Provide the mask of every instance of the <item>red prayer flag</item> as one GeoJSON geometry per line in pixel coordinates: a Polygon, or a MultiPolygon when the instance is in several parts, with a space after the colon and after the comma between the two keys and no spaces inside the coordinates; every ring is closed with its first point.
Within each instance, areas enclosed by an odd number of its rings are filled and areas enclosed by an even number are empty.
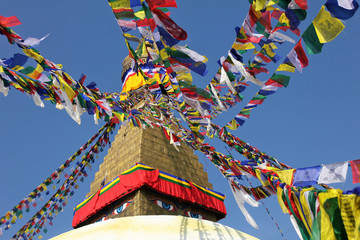
{"type": "Polygon", "coordinates": [[[169,7],[173,7],[177,8],[177,5],[175,0],[149,0],[145,1],[148,3],[150,9],[153,10],[154,8],[169,7]]]}
{"type": "Polygon", "coordinates": [[[12,27],[18,25],[22,24],[21,23],[16,16],[7,17],[1,16],[0,17],[0,26],[8,27],[12,27]]]}
{"type": "Polygon", "coordinates": [[[359,183],[360,181],[360,159],[356,160],[350,161],[350,163],[352,170],[353,179],[353,183],[359,183]]]}
{"type": "Polygon", "coordinates": [[[153,9],[152,12],[157,16],[164,26],[166,31],[174,38],[181,41],[182,40],[186,40],[187,38],[187,32],[177,25],[167,14],[162,11],[158,9],[153,9]]]}
{"type": "Polygon", "coordinates": [[[295,0],[295,2],[300,8],[304,10],[308,9],[307,0],[295,0]]]}
{"type": "Polygon", "coordinates": [[[295,51],[300,62],[302,68],[304,68],[308,66],[308,59],[306,54],[301,44],[301,39],[300,39],[294,48],[295,51]]]}

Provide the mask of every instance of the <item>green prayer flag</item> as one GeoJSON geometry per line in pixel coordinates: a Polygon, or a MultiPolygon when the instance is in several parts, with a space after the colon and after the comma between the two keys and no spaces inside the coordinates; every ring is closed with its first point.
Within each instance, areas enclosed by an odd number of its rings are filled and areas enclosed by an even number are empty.
{"type": "Polygon", "coordinates": [[[313,24],[311,24],[305,31],[302,36],[303,39],[305,43],[307,51],[310,54],[317,54],[321,52],[323,44],[321,43],[320,42],[316,32],[315,28],[313,24]]]}
{"type": "Polygon", "coordinates": [[[285,75],[279,74],[273,74],[271,78],[270,79],[277,82],[286,87],[287,87],[289,83],[290,77],[285,75]]]}
{"type": "Polygon", "coordinates": [[[327,199],[323,206],[325,211],[328,215],[332,224],[334,233],[336,238],[336,239],[347,240],[347,236],[344,224],[342,220],[341,214],[337,196],[333,198],[327,199]]]}

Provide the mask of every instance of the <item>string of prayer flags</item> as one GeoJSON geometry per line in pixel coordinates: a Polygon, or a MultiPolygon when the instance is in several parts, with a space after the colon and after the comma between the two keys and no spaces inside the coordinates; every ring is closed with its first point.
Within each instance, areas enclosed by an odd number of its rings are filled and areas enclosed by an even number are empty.
{"type": "MultiPolygon", "coordinates": [[[[37,198],[41,199],[42,193],[46,193],[47,196],[48,194],[47,188],[52,184],[54,184],[52,189],[56,189],[55,180],[60,178],[61,174],[68,168],[69,168],[71,163],[75,161],[77,156],[81,155],[87,148],[90,145],[100,136],[97,142],[92,146],[100,145],[100,142],[105,138],[102,136],[106,135],[107,129],[111,126],[110,122],[107,123],[91,138],[73,155],[63,164],[47,178],[33,191],[29,194],[2,217],[0,219],[0,226],[4,224],[7,226],[6,230],[10,228],[14,224],[15,224],[17,220],[16,216],[20,217],[23,214],[22,209],[26,208],[26,212],[30,212],[30,206],[37,207],[35,200],[37,198]],[[11,224],[7,224],[7,219],[12,219],[11,224]]],[[[64,174],[65,178],[69,179],[70,176],[68,174],[64,174]]],[[[75,169],[72,169],[72,172],[75,172],[75,169]]]]}
{"type": "MultiPolygon", "coordinates": [[[[341,202],[324,198],[322,201],[315,202],[316,194],[323,193],[318,190],[309,190],[301,196],[303,188],[318,183],[328,183],[345,181],[347,163],[331,164],[309,168],[293,169],[228,133],[226,129],[211,123],[211,119],[244,99],[239,93],[245,90],[249,82],[256,84],[261,88],[245,107],[230,123],[230,128],[235,129],[249,118],[252,109],[263,103],[267,96],[276,92],[279,87],[288,86],[290,77],[278,72],[283,71],[294,72],[296,68],[300,73],[304,67],[308,66],[308,60],[300,39],[284,61],[265,83],[255,77],[259,74],[268,74],[267,64],[278,62],[281,58],[276,52],[277,47],[285,41],[297,42],[279,31],[289,29],[300,37],[299,24],[306,18],[307,0],[277,1],[254,0],[241,27],[236,29],[236,39],[227,56],[220,59],[220,68],[206,89],[202,89],[192,85],[191,77],[180,78],[179,73],[187,75],[191,70],[202,75],[206,74],[206,58],[185,47],[176,44],[187,38],[187,34],[170,17],[166,7],[176,7],[175,0],[108,0],[122,31],[132,60],[130,71],[124,74],[126,78],[132,74],[138,74],[144,83],[125,93],[102,93],[93,82],[84,87],[84,78],[77,82],[62,69],[61,64],[56,64],[45,58],[33,47],[43,39],[29,38],[23,39],[8,27],[20,24],[16,18],[0,18],[0,33],[6,36],[10,43],[18,43],[25,55],[17,55],[1,62],[0,71],[0,91],[6,95],[10,86],[31,96],[37,105],[44,106],[41,100],[49,100],[56,104],[58,108],[64,108],[75,121],[80,122],[81,115],[85,110],[96,119],[103,119],[110,124],[96,142],[72,171],[65,175],[66,180],[49,200],[13,238],[32,238],[39,234],[41,229],[46,233],[45,223],[52,220],[67,204],[68,200],[78,187],[77,181],[87,175],[85,169],[94,161],[94,157],[109,141],[109,134],[114,126],[121,121],[127,121],[131,127],[161,127],[173,146],[177,147],[181,141],[206,155],[228,180],[240,203],[238,207],[243,208],[244,201],[248,200],[255,205],[250,199],[250,194],[257,200],[268,197],[278,192],[280,206],[288,212],[299,235],[304,239],[309,239],[316,228],[309,224],[309,214],[312,219],[329,214],[329,220],[316,219],[312,222],[329,225],[336,236],[338,232],[350,231],[353,229],[337,225],[332,220],[341,213],[341,202]],[[246,160],[240,161],[216,151],[214,147],[204,143],[205,135],[219,138],[244,156],[246,160]],[[248,188],[240,184],[242,175],[253,176],[260,181],[261,186],[248,188]],[[129,41],[139,42],[138,37],[124,32],[137,28],[144,39],[137,49],[131,47],[129,41]],[[189,125],[189,129],[184,128],[173,114],[176,110],[189,125]],[[256,49],[248,61],[244,61],[245,53],[251,49],[256,49]],[[25,66],[28,57],[36,61],[36,67],[25,66]],[[225,94],[219,95],[224,87],[229,88],[225,94]],[[272,26],[272,20],[278,20],[274,29],[272,26]],[[173,131],[173,124],[179,131],[173,131]],[[132,109],[141,102],[140,107],[132,109]],[[150,44],[154,51],[149,51],[150,44]],[[323,205],[316,210],[319,203],[323,205]],[[284,10],[277,9],[276,5],[284,10]],[[150,30],[145,29],[149,25],[150,30]]],[[[320,53],[323,43],[333,40],[345,26],[335,16],[338,10],[331,11],[326,4],[330,13],[323,7],[314,21],[302,36],[309,54],[320,53]]],[[[0,219],[0,225],[4,225],[7,231],[20,217],[22,209],[38,205],[33,201],[26,200],[0,219]]],[[[337,0],[337,7],[349,10],[342,18],[351,15],[358,7],[357,2],[349,0],[337,0]]],[[[45,182],[37,189],[35,197],[41,199],[50,193],[47,188],[63,169],[51,176],[51,182],[45,182]]],[[[244,212],[252,226],[257,225],[250,217],[244,212]]],[[[352,165],[354,170],[359,164],[354,161],[352,165]]],[[[359,172],[353,174],[359,182],[359,172]]],[[[349,217],[348,221],[350,226],[354,221],[349,217]]],[[[328,1],[330,7],[336,1],[328,1]]],[[[324,189],[324,193],[331,193],[324,189]]]]}
{"type": "MultiPolygon", "coordinates": [[[[46,223],[50,220],[50,225],[52,225],[51,222],[56,215],[63,210],[63,209],[67,204],[69,199],[73,196],[74,192],[71,188],[78,189],[78,185],[76,183],[81,176],[87,176],[85,168],[91,166],[89,165],[95,161],[94,154],[98,153],[99,146],[103,147],[107,144],[110,144],[109,137],[109,133],[113,132],[113,129],[119,121],[113,118],[109,123],[105,124],[104,129],[97,142],[91,146],[90,150],[83,155],[82,161],[78,162],[76,167],[71,169],[71,174],[67,176],[63,184],[58,188],[56,192],[41,208],[13,237],[13,239],[19,239],[19,237],[26,239],[32,239],[36,235],[40,233],[40,230],[45,227],[46,223]]],[[[45,234],[48,231],[44,229],[42,229],[45,234]]],[[[16,223],[14,221],[12,224],[16,223]]]]}
{"type": "MultiPolygon", "coordinates": [[[[317,16],[303,34],[302,37],[295,46],[288,54],[286,58],[283,62],[265,84],[267,86],[271,86],[273,91],[268,93],[273,94],[277,89],[277,87],[287,87],[289,83],[290,77],[286,75],[277,73],[281,71],[294,72],[294,67],[301,73],[303,68],[308,66],[309,62],[301,43],[303,39],[308,53],[311,54],[316,54],[321,52],[323,44],[331,41],[339,35],[345,26],[340,20],[332,16],[329,12],[325,10],[325,6],[322,6],[317,16]]],[[[266,93],[262,88],[239,113],[225,126],[232,130],[236,130],[238,126],[242,126],[249,117],[252,109],[263,103],[263,101],[257,101],[256,97],[263,94],[261,93],[266,93]]],[[[348,7],[351,5],[355,11],[356,3],[349,3],[344,0],[341,4],[348,7]]],[[[292,8],[291,11],[287,13],[286,17],[291,18],[303,19],[294,16],[292,8]]],[[[300,12],[307,8],[305,5],[301,5],[304,7],[300,12]]],[[[283,3],[277,3],[284,7],[283,3]]],[[[253,16],[253,21],[257,18],[253,16]]]]}

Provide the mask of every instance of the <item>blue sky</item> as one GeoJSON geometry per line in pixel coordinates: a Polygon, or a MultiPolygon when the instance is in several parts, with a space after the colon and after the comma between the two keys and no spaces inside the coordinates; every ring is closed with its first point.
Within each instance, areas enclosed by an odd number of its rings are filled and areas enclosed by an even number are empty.
{"type": "MultiPolygon", "coordinates": [[[[346,28],[335,40],[324,45],[322,54],[309,56],[309,66],[301,73],[291,74],[291,80],[288,88],[279,90],[276,94],[269,97],[264,104],[253,111],[249,120],[233,134],[292,167],[307,167],[323,164],[354,160],[360,158],[358,144],[360,111],[358,94],[360,89],[360,83],[357,75],[358,59],[360,53],[359,32],[360,14],[345,22],[346,28]]],[[[17,16],[23,24],[12,29],[23,37],[42,37],[49,33],[49,37],[37,47],[44,57],[54,62],[63,64],[64,70],[76,79],[83,73],[87,75],[86,84],[94,80],[102,91],[121,91],[120,73],[123,59],[128,53],[123,39],[107,1],[66,0],[60,1],[33,0],[4,1],[0,12],[2,16],[17,16]]],[[[81,126],[73,121],[64,110],[58,110],[50,103],[45,103],[45,109],[37,107],[29,96],[12,89],[7,97],[0,95],[0,191],[0,216],[9,210],[38,185],[90,138],[103,124],[95,125],[92,116],[83,114],[81,126]]],[[[188,39],[185,43],[192,49],[208,57],[208,75],[204,77],[193,75],[195,84],[203,87],[210,81],[218,68],[216,61],[229,50],[235,38],[234,28],[241,25],[249,8],[248,1],[198,1],[185,0],[178,2],[178,9],[172,9],[172,17],[188,34],[188,39]]],[[[216,190],[227,194],[226,205],[229,216],[220,222],[262,239],[281,239],[281,236],[262,204],[258,208],[246,207],[259,226],[259,230],[254,229],[249,225],[236,205],[225,180],[201,153],[197,153],[199,161],[203,163],[216,190]]],[[[45,235],[46,239],[71,229],[72,213],[73,207],[82,200],[87,192],[104,154],[102,154],[94,165],[89,177],[80,187],[65,210],[54,221],[54,227],[48,227],[49,232],[45,235]]],[[[263,201],[288,239],[297,239],[288,215],[282,214],[275,197],[263,201]]],[[[215,122],[221,126],[234,117],[256,92],[255,86],[245,94],[246,99],[233,110],[222,115],[215,122]]],[[[21,51],[15,46],[9,45],[3,36],[0,42],[1,58],[7,58],[21,51]]],[[[310,2],[307,20],[302,23],[302,30],[307,27],[325,1],[310,2]]],[[[351,172],[349,167],[347,183],[333,185],[346,191],[359,185],[351,184],[351,172]]],[[[284,57],[293,45],[285,43],[278,53],[284,57]]],[[[227,152],[216,139],[208,142],[215,145],[220,152],[227,152]]],[[[13,235],[25,222],[20,220],[9,232],[13,235]]],[[[244,157],[234,154],[235,159],[242,160],[244,157]]],[[[5,232],[3,239],[11,238],[9,234],[5,232]]],[[[30,218],[32,214],[25,214],[24,219],[30,218]]],[[[260,76],[260,80],[267,80],[266,76],[260,76]]]]}

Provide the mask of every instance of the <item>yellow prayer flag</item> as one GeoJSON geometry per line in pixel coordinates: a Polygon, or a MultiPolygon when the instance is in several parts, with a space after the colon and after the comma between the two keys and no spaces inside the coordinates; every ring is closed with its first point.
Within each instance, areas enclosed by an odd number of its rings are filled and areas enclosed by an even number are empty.
{"type": "Polygon", "coordinates": [[[255,172],[258,179],[261,183],[263,186],[270,186],[270,184],[268,180],[267,179],[263,179],[262,176],[261,170],[259,169],[255,169],[255,172]]]}
{"type": "Polygon", "coordinates": [[[342,33],[341,32],[345,27],[344,25],[339,19],[332,17],[330,13],[325,10],[325,6],[322,6],[321,10],[320,11],[316,17],[313,22],[314,27],[320,42],[320,43],[324,43],[329,42],[336,38],[338,34],[342,33]]]}
{"type": "Polygon", "coordinates": [[[113,113],[121,122],[124,121],[124,115],[126,114],[122,113],[113,112],[113,113]]]}
{"type": "Polygon", "coordinates": [[[35,79],[37,79],[40,74],[44,71],[43,67],[41,65],[37,64],[37,66],[34,71],[26,75],[29,77],[35,79]]]}
{"type": "Polygon", "coordinates": [[[266,53],[269,57],[273,58],[276,54],[275,54],[269,44],[264,44],[262,48],[266,53]]]}
{"type": "Polygon", "coordinates": [[[295,71],[295,67],[286,63],[281,63],[283,64],[280,64],[278,68],[277,67],[276,72],[279,71],[291,72],[294,73],[295,71]]]}
{"type": "Polygon", "coordinates": [[[292,185],[293,181],[293,178],[295,169],[289,169],[287,170],[283,170],[275,171],[278,175],[281,181],[287,184],[288,185],[292,185]]]}
{"type": "Polygon", "coordinates": [[[161,50],[160,51],[160,55],[161,59],[166,60],[170,57],[169,56],[166,51],[167,50],[163,49],[161,50]]]}
{"type": "Polygon", "coordinates": [[[232,130],[236,130],[238,128],[237,125],[236,121],[237,120],[233,119],[225,126],[232,130]]]}
{"type": "Polygon", "coordinates": [[[236,50],[246,50],[253,49],[256,47],[251,43],[247,43],[245,44],[237,42],[234,42],[233,46],[232,44],[232,48],[234,48],[236,50]]]}
{"type": "Polygon", "coordinates": [[[284,13],[280,16],[279,21],[280,23],[285,24],[287,25],[285,26],[290,26],[290,20],[287,18],[285,13],[284,13]]]}
{"type": "Polygon", "coordinates": [[[283,193],[283,189],[282,188],[278,186],[277,189],[277,198],[280,206],[283,212],[283,213],[287,214],[288,213],[288,209],[286,207],[282,198],[283,193]]]}
{"type": "Polygon", "coordinates": [[[109,5],[110,5],[112,9],[131,9],[130,2],[129,0],[116,0],[118,1],[114,1],[110,2],[109,0],[109,5]]]}
{"type": "Polygon", "coordinates": [[[267,4],[266,9],[268,11],[278,10],[280,9],[273,6],[276,4],[274,1],[269,1],[267,4]]]}
{"type": "Polygon", "coordinates": [[[360,197],[355,194],[345,194],[340,196],[340,209],[341,215],[348,239],[351,240],[355,240],[360,239],[360,230],[359,232],[360,226],[360,197]]]}
{"type": "MultiPolygon", "coordinates": [[[[338,198],[339,200],[339,196],[342,194],[342,190],[338,189],[330,189],[325,192],[321,192],[318,194],[319,204],[320,202],[321,220],[321,239],[334,240],[336,240],[332,223],[330,218],[325,209],[326,206],[324,205],[326,201],[327,200],[331,198],[338,198]]],[[[338,220],[342,221],[341,219],[338,220]]]]}
{"type": "Polygon", "coordinates": [[[271,41],[270,45],[272,49],[278,49],[276,45],[272,42],[271,41]]]}
{"type": "Polygon", "coordinates": [[[178,81],[182,80],[189,84],[191,84],[193,80],[192,77],[191,73],[187,72],[180,72],[176,77],[178,81]]]}
{"type": "Polygon", "coordinates": [[[259,11],[265,8],[267,0],[256,0],[252,3],[255,4],[255,11],[259,11]]]}
{"type": "Polygon", "coordinates": [[[69,99],[72,100],[76,95],[76,94],[72,88],[62,77],[60,74],[57,74],[57,77],[60,83],[61,87],[65,92],[69,99]]]}
{"type": "Polygon", "coordinates": [[[36,60],[38,63],[42,61],[44,58],[38,53],[33,49],[31,48],[24,48],[22,49],[23,51],[27,56],[32,58],[36,60]]]}
{"type": "Polygon", "coordinates": [[[310,227],[313,225],[313,214],[315,214],[316,213],[312,213],[309,205],[307,199],[307,192],[314,190],[315,188],[311,187],[313,188],[308,188],[301,190],[300,194],[300,198],[299,198],[304,214],[304,218],[305,216],[306,220],[310,227]]]}
{"type": "Polygon", "coordinates": [[[23,67],[18,65],[14,67],[11,69],[15,71],[19,71],[25,68],[23,67]]]}
{"type": "Polygon", "coordinates": [[[309,233],[307,234],[311,235],[311,228],[312,226],[308,223],[307,219],[302,210],[302,206],[300,205],[300,201],[297,195],[294,191],[291,191],[292,196],[292,200],[293,200],[297,209],[301,219],[300,219],[303,223],[305,227],[305,230],[309,233]]]}
{"type": "Polygon", "coordinates": [[[145,19],[146,15],[145,16],[145,11],[144,10],[140,10],[136,12],[135,13],[134,15],[139,18],[141,19],[145,19]]]}

